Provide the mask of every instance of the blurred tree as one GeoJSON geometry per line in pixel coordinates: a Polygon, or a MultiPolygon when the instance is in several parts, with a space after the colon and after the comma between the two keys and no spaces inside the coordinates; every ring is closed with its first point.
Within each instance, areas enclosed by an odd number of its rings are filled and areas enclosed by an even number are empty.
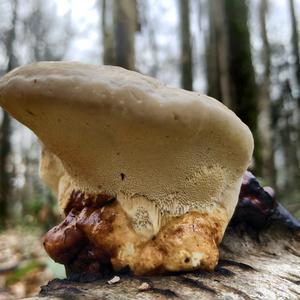
{"type": "Polygon", "coordinates": [[[41,0],[31,0],[32,7],[30,12],[23,18],[23,28],[22,35],[24,40],[22,42],[24,46],[28,48],[30,55],[28,58],[29,62],[46,60],[53,61],[61,60],[66,52],[68,46],[73,35],[70,16],[71,16],[71,9],[64,15],[63,19],[59,19],[54,13],[49,13],[49,11],[55,11],[55,4],[48,4],[41,0]]]}
{"type": "MultiPolygon", "coordinates": [[[[9,197],[11,193],[11,180],[12,175],[9,169],[9,160],[11,152],[11,119],[9,115],[3,110],[3,114],[2,123],[0,129],[0,192],[0,227],[5,227],[8,216],[8,203],[9,197]]],[[[14,46],[16,34],[17,11],[18,5],[18,0],[11,1],[12,9],[12,17],[11,24],[6,34],[5,46],[6,50],[7,60],[7,66],[5,72],[12,70],[17,65],[14,50],[14,46]]]]}
{"type": "Polygon", "coordinates": [[[262,161],[262,175],[265,181],[272,186],[276,188],[276,171],[274,161],[274,135],[271,124],[272,123],[271,110],[270,82],[271,66],[271,51],[268,38],[266,22],[266,18],[268,9],[268,0],[260,0],[259,15],[261,34],[263,44],[261,56],[264,67],[262,82],[260,86],[259,109],[259,116],[258,125],[260,137],[263,144],[261,151],[262,161]]]}
{"type": "Polygon", "coordinates": [[[181,76],[181,87],[187,90],[193,90],[193,65],[192,48],[190,28],[190,0],[178,0],[179,7],[180,23],[180,36],[181,56],[180,60],[181,76]]]}
{"type": "Polygon", "coordinates": [[[259,110],[257,96],[258,98],[258,92],[255,80],[255,73],[252,61],[250,38],[250,34],[248,26],[248,7],[245,0],[208,0],[209,14],[209,38],[207,42],[206,54],[207,60],[207,74],[208,94],[220,100],[226,105],[235,111],[240,118],[247,124],[252,132],[255,141],[254,160],[254,167],[257,177],[261,175],[262,162],[260,140],[258,133],[258,116],[259,110]]]}
{"type": "Polygon", "coordinates": [[[230,96],[229,74],[228,57],[228,38],[224,16],[224,5],[223,1],[217,0],[211,0],[208,2],[209,8],[209,34],[206,49],[206,70],[208,90],[208,95],[209,95],[223,102],[228,107],[232,107],[230,96]]]}
{"type": "Polygon", "coordinates": [[[9,115],[5,112],[3,112],[3,116],[0,131],[0,146],[1,144],[0,151],[0,228],[5,226],[8,215],[8,203],[9,195],[11,191],[11,173],[8,169],[9,158],[11,149],[10,137],[11,133],[11,121],[9,115]]]}
{"type": "Polygon", "coordinates": [[[285,174],[284,187],[283,189],[285,197],[289,197],[287,199],[294,195],[300,191],[300,164],[299,160],[297,156],[297,144],[295,138],[297,130],[294,116],[295,100],[292,91],[290,82],[288,79],[283,82],[281,94],[278,102],[279,108],[277,109],[280,115],[279,124],[277,128],[280,139],[280,143],[283,150],[284,160],[284,170],[285,174]]]}
{"type": "Polygon", "coordinates": [[[258,112],[257,89],[254,69],[252,61],[250,39],[250,35],[248,25],[248,8],[245,0],[223,0],[225,4],[225,21],[227,26],[228,36],[228,55],[230,82],[230,97],[233,109],[242,120],[244,122],[248,125],[254,137],[255,142],[254,157],[254,168],[257,176],[261,176],[261,149],[257,126],[258,112]]]}
{"type": "Polygon", "coordinates": [[[102,17],[102,27],[103,49],[103,63],[106,65],[113,65],[114,63],[114,48],[113,27],[113,9],[112,7],[113,1],[101,0],[99,0],[99,5],[101,5],[102,17]]]}
{"type": "MultiPolygon", "coordinates": [[[[295,72],[296,78],[298,85],[299,90],[300,88],[300,61],[299,42],[299,37],[298,28],[295,10],[294,4],[294,0],[289,0],[289,4],[291,20],[292,32],[292,44],[293,54],[295,61],[295,72]]],[[[298,105],[300,109],[300,97],[298,97],[298,105]]]]}
{"type": "Polygon", "coordinates": [[[124,0],[120,1],[116,0],[110,1],[102,0],[102,25],[103,47],[104,51],[103,56],[103,60],[105,64],[117,65],[130,70],[135,70],[135,33],[138,29],[138,17],[136,0],[124,0]]]}
{"type": "Polygon", "coordinates": [[[137,6],[136,0],[121,0],[123,1],[114,0],[114,23],[115,45],[115,65],[120,66],[126,69],[135,70],[135,33],[138,29],[137,6]]]}
{"type": "MultiPolygon", "coordinates": [[[[280,197],[290,204],[299,201],[300,189],[300,139],[300,131],[299,97],[300,88],[297,77],[297,67],[299,59],[299,38],[297,30],[297,23],[294,5],[294,1],[287,0],[287,7],[290,13],[287,20],[291,22],[291,44],[284,44],[279,39],[276,44],[273,42],[270,47],[270,51],[272,55],[271,76],[272,80],[271,85],[273,97],[271,106],[272,110],[272,124],[274,144],[277,181],[277,191],[280,197]],[[290,48],[292,51],[293,58],[291,61],[290,48]]],[[[274,3],[270,1],[270,5],[274,3]]],[[[282,30],[286,30],[284,26],[282,30]]]]}
{"type": "MultiPolygon", "coordinates": [[[[162,49],[159,47],[157,39],[157,31],[155,30],[157,25],[152,15],[151,8],[151,0],[138,1],[139,14],[139,18],[141,33],[144,37],[144,48],[142,51],[146,53],[149,48],[150,55],[150,59],[146,58],[139,62],[137,62],[141,68],[141,65],[147,66],[147,70],[145,73],[153,77],[158,77],[162,67],[159,61],[159,54],[162,49]]],[[[141,49],[139,50],[141,53],[141,49]]]]}
{"type": "MultiPolygon", "coordinates": [[[[296,97],[298,113],[297,128],[297,145],[296,152],[298,156],[298,160],[300,160],[300,61],[299,40],[299,36],[298,27],[295,10],[294,4],[294,0],[289,0],[289,6],[291,19],[292,35],[292,45],[294,60],[295,60],[293,69],[294,69],[296,81],[297,81],[297,97],[296,97]]],[[[298,181],[299,186],[300,185],[300,181],[298,181]]],[[[299,170],[298,171],[300,174],[299,170]]],[[[299,190],[300,192],[300,187],[299,190]]]]}

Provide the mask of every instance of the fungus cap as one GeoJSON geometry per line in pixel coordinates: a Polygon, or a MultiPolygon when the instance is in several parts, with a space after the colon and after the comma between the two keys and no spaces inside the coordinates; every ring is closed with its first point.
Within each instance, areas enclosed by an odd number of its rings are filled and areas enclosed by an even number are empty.
{"type": "Polygon", "coordinates": [[[221,239],[236,206],[243,173],[249,165],[253,149],[253,140],[250,130],[233,112],[215,99],[193,92],[167,86],[152,78],[117,67],[88,65],[79,63],[59,62],[42,62],[15,69],[0,80],[0,105],[22,123],[31,128],[44,144],[41,165],[41,175],[58,196],[61,209],[65,212],[72,198],[71,193],[78,189],[87,195],[109,195],[116,198],[120,209],[124,210],[134,232],[143,240],[148,240],[157,234],[172,219],[190,212],[197,212],[211,216],[219,216],[219,235],[221,239]]]}

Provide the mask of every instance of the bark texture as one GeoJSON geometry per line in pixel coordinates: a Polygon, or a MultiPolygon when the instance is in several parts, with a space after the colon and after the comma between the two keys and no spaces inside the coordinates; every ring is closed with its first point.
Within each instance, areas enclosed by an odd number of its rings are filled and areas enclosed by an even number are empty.
{"type": "Polygon", "coordinates": [[[107,283],[112,277],[89,283],[82,283],[55,279],[42,288],[39,296],[31,299],[124,299],[220,299],[290,299],[300,299],[300,234],[289,232],[284,228],[275,225],[260,234],[259,242],[246,234],[239,233],[232,229],[228,230],[222,243],[220,263],[214,272],[197,271],[192,273],[178,274],[170,276],[140,277],[132,277],[128,275],[119,275],[120,280],[112,285],[107,283]]]}

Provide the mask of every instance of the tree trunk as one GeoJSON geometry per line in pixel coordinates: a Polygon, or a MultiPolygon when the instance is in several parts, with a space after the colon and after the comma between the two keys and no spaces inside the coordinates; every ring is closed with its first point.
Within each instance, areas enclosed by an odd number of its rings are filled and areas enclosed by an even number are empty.
{"type": "Polygon", "coordinates": [[[193,90],[193,70],[192,47],[191,41],[190,24],[190,4],[189,0],[178,0],[179,7],[180,23],[180,35],[181,57],[180,61],[181,77],[181,87],[187,90],[193,90]]]}
{"type": "Polygon", "coordinates": [[[114,20],[115,54],[115,60],[114,64],[130,70],[135,70],[135,33],[137,30],[137,13],[136,0],[114,0],[114,20]]]}
{"type": "Polygon", "coordinates": [[[262,42],[263,40],[262,55],[262,61],[264,65],[264,70],[262,83],[260,87],[259,112],[258,126],[260,138],[263,144],[261,152],[262,158],[262,176],[267,182],[271,186],[276,187],[276,171],[274,163],[274,139],[271,124],[272,120],[271,115],[270,83],[271,63],[271,54],[270,47],[268,39],[266,21],[266,17],[268,9],[268,0],[261,0],[260,5],[259,12],[261,32],[262,42]]]}
{"type": "Polygon", "coordinates": [[[297,154],[297,144],[293,138],[297,131],[293,116],[294,112],[293,108],[294,106],[294,99],[292,93],[291,84],[287,79],[284,83],[282,94],[279,101],[279,108],[281,115],[281,119],[280,126],[278,126],[278,130],[280,137],[280,141],[283,150],[285,167],[284,168],[285,173],[284,188],[284,193],[292,195],[294,192],[299,191],[300,181],[300,175],[299,171],[300,167],[300,163],[297,154]]]}
{"type": "Polygon", "coordinates": [[[277,299],[286,300],[300,299],[300,235],[294,234],[279,226],[274,225],[260,235],[260,242],[251,238],[247,234],[241,235],[232,229],[228,229],[221,246],[221,258],[218,266],[214,272],[199,271],[165,276],[133,277],[123,274],[119,274],[120,280],[113,284],[108,284],[108,280],[114,276],[90,283],[81,283],[64,280],[53,280],[41,289],[40,296],[32,299],[119,299],[123,300],[132,299],[226,299],[277,299]]]}
{"type": "MultiPolygon", "coordinates": [[[[8,202],[11,190],[11,173],[9,170],[9,161],[11,149],[11,143],[10,139],[11,133],[11,119],[9,115],[3,110],[3,114],[2,123],[0,129],[0,189],[0,227],[4,227],[8,216],[8,202]]],[[[12,4],[12,24],[7,36],[6,51],[8,59],[6,70],[8,72],[13,69],[16,65],[16,60],[14,54],[15,28],[17,17],[17,0],[14,0],[12,4]]]]}
{"type": "MultiPolygon", "coordinates": [[[[295,61],[295,71],[296,79],[298,83],[298,87],[300,88],[300,61],[299,42],[299,37],[297,21],[296,17],[294,4],[294,0],[289,0],[290,13],[291,17],[292,24],[292,45],[293,53],[295,61]]],[[[300,96],[298,99],[299,103],[298,101],[299,108],[300,106],[300,96]]]]}
{"type": "Polygon", "coordinates": [[[135,33],[138,27],[137,8],[136,0],[109,0],[111,1],[103,0],[99,0],[98,5],[102,17],[101,18],[103,53],[103,63],[107,65],[116,65],[131,70],[135,70],[135,33]]]}
{"type": "Polygon", "coordinates": [[[103,56],[103,63],[106,65],[115,65],[114,60],[115,62],[114,55],[114,48],[113,27],[113,1],[101,0],[99,2],[99,7],[101,4],[102,20],[102,34],[103,56]]]}
{"type": "Polygon", "coordinates": [[[10,137],[11,133],[11,121],[10,117],[7,112],[4,111],[2,121],[0,135],[0,146],[1,144],[0,151],[0,228],[5,226],[8,215],[8,201],[10,193],[11,185],[11,175],[8,169],[9,158],[11,149],[10,137]]]}
{"type": "Polygon", "coordinates": [[[229,62],[230,84],[230,91],[233,109],[241,119],[241,120],[247,124],[252,132],[255,141],[254,160],[254,165],[255,173],[259,176],[261,176],[261,150],[257,127],[258,106],[257,99],[257,91],[254,68],[252,62],[250,40],[250,35],[248,25],[248,8],[245,0],[225,0],[225,17],[229,36],[228,40],[229,44],[229,62]]]}
{"type": "Polygon", "coordinates": [[[213,97],[221,101],[228,107],[232,107],[230,96],[229,76],[228,55],[228,40],[227,31],[225,26],[224,11],[223,2],[219,0],[210,0],[209,3],[209,39],[207,45],[206,53],[207,59],[207,76],[208,94],[213,97]]]}
{"type": "Polygon", "coordinates": [[[299,147],[300,141],[300,61],[299,40],[299,36],[298,27],[295,10],[294,4],[294,0],[289,0],[290,13],[291,17],[292,24],[292,44],[293,54],[295,61],[294,65],[295,75],[298,87],[298,92],[297,103],[298,113],[297,111],[298,116],[297,125],[297,151],[296,149],[299,161],[300,159],[300,145],[299,147]]]}

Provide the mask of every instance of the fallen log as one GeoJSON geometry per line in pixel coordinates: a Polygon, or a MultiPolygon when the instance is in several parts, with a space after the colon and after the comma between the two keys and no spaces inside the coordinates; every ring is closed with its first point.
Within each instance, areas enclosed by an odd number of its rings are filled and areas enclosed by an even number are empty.
{"type": "Polygon", "coordinates": [[[281,225],[274,225],[260,233],[259,238],[252,237],[244,232],[229,228],[226,233],[221,246],[221,255],[219,263],[214,272],[197,271],[192,273],[183,273],[166,276],[142,277],[134,277],[127,274],[118,274],[119,278],[115,277],[112,282],[108,282],[113,276],[92,282],[77,282],[69,280],[60,280],[56,279],[41,288],[39,296],[30,300],[47,299],[119,299],[123,300],[132,299],[253,299],[289,299],[300,299],[300,234],[292,232],[281,225]]]}

